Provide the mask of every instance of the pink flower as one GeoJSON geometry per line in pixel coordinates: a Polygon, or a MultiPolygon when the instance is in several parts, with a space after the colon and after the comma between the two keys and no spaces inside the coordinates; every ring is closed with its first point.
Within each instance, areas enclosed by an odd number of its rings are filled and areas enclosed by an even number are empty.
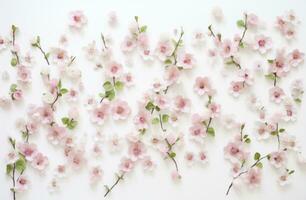
{"type": "Polygon", "coordinates": [[[248,16],[247,19],[247,23],[248,27],[256,28],[259,24],[259,20],[258,16],[252,13],[251,13],[246,16],[248,16]]]}
{"type": "Polygon", "coordinates": [[[109,104],[104,102],[100,104],[93,109],[92,118],[91,116],[91,121],[96,124],[101,125],[103,124],[107,117],[109,112],[109,104]]]}
{"type": "Polygon", "coordinates": [[[206,95],[211,96],[213,92],[210,81],[208,77],[198,77],[197,76],[196,81],[193,87],[195,92],[199,95],[201,96],[205,94],[208,94],[206,95]]]}
{"type": "Polygon", "coordinates": [[[136,142],[131,142],[129,146],[129,150],[128,151],[129,155],[133,161],[135,161],[144,157],[146,150],[145,146],[142,142],[138,141],[136,142]]]}
{"type": "Polygon", "coordinates": [[[71,151],[68,156],[69,162],[72,166],[75,169],[79,169],[84,165],[86,161],[84,155],[84,151],[80,150],[73,150],[75,151],[71,151]]]}
{"type": "Polygon", "coordinates": [[[191,126],[189,129],[190,134],[195,137],[205,137],[207,134],[205,129],[203,125],[199,124],[194,124],[196,125],[191,126]]]}
{"type": "Polygon", "coordinates": [[[108,24],[111,26],[116,26],[118,22],[117,16],[116,12],[112,11],[108,14],[108,24]]]}
{"type": "Polygon", "coordinates": [[[240,69],[239,72],[239,78],[238,80],[242,82],[243,82],[243,86],[246,85],[252,85],[254,81],[253,77],[252,76],[252,75],[248,69],[240,69]]]}
{"type": "Polygon", "coordinates": [[[179,76],[180,76],[180,72],[178,68],[174,65],[170,65],[172,66],[167,67],[167,69],[166,69],[164,78],[169,86],[170,85],[171,85],[177,82],[178,82],[179,76]]]}
{"type": "Polygon", "coordinates": [[[154,102],[160,109],[164,110],[162,109],[165,109],[169,107],[169,102],[168,98],[164,95],[158,95],[154,98],[154,102]]]}
{"type": "Polygon", "coordinates": [[[219,116],[221,108],[220,104],[212,103],[211,102],[208,106],[208,107],[210,114],[209,114],[211,118],[215,118],[219,116]]]}
{"type": "Polygon", "coordinates": [[[192,69],[194,66],[196,61],[195,60],[195,59],[193,55],[189,53],[181,53],[181,55],[180,53],[178,57],[178,61],[177,65],[180,66],[181,66],[185,69],[192,69]]]}
{"type": "Polygon", "coordinates": [[[16,89],[12,94],[12,99],[16,101],[20,101],[23,97],[23,93],[22,90],[18,89],[16,89]]]}
{"type": "Polygon", "coordinates": [[[110,151],[112,152],[116,152],[121,150],[123,145],[123,143],[122,138],[120,138],[116,135],[118,134],[113,134],[109,140],[110,151]]]}
{"type": "Polygon", "coordinates": [[[46,105],[42,107],[39,107],[37,111],[38,111],[39,117],[39,118],[43,124],[50,124],[53,120],[53,112],[52,108],[48,105],[46,105]]]}
{"type": "Polygon", "coordinates": [[[31,164],[34,168],[39,170],[41,171],[45,169],[48,165],[49,161],[48,163],[48,158],[46,156],[39,152],[38,152],[34,154],[33,159],[31,163],[31,164]]]}
{"type": "Polygon", "coordinates": [[[23,83],[27,83],[31,81],[31,71],[26,67],[22,65],[19,65],[17,68],[17,72],[18,80],[22,82],[23,83]]]}
{"type": "Polygon", "coordinates": [[[278,182],[280,186],[284,186],[289,184],[290,180],[289,178],[290,176],[286,170],[284,170],[284,171],[278,178],[278,182]]]}
{"type": "Polygon", "coordinates": [[[231,162],[235,163],[237,161],[241,161],[246,159],[247,154],[244,150],[242,144],[243,143],[236,141],[238,142],[232,142],[228,143],[228,144],[224,149],[225,158],[229,159],[231,162]]]}
{"type": "Polygon", "coordinates": [[[125,101],[120,100],[116,100],[113,104],[112,107],[111,111],[112,111],[113,118],[116,120],[122,120],[127,119],[128,115],[129,116],[131,112],[131,110],[127,102],[125,101]]]}
{"type": "Polygon", "coordinates": [[[279,77],[283,77],[287,75],[286,74],[290,71],[290,65],[289,65],[287,60],[285,56],[285,52],[284,49],[278,51],[275,59],[271,65],[270,66],[269,71],[272,73],[277,73],[275,74],[279,77]]]}
{"type": "Polygon", "coordinates": [[[286,155],[284,151],[275,151],[277,152],[273,152],[269,154],[270,156],[269,158],[270,164],[277,168],[280,168],[284,166],[286,161],[286,155]]]}
{"type": "Polygon", "coordinates": [[[145,110],[141,109],[143,110],[140,110],[136,116],[135,115],[134,122],[138,129],[147,129],[150,122],[150,117],[149,113],[145,110]]]}
{"type": "Polygon", "coordinates": [[[56,124],[54,124],[54,125],[50,127],[47,137],[50,142],[54,145],[58,145],[67,135],[66,130],[64,127],[59,126],[56,124]]]}
{"type": "Polygon", "coordinates": [[[297,110],[293,105],[289,103],[290,104],[285,104],[285,113],[283,117],[283,120],[287,122],[290,121],[294,122],[295,120],[296,122],[297,116],[297,110]]]}
{"type": "Polygon", "coordinates": [[[17,146],[17,147],[22,155],[24,155],[25,159],[29,161],[32,161],[35,154],[36,154],[37,150],[36,145],[34,144],[23,143],[19,143],[17,146]]]}
{"type": "Polygon", "coordinates": [[[152,160],[150,156],[145,156],[143,159],[142,164],[144,168],[144,170],[149,171],[155,170],[153,169],[157,166],[156,165],[152,160]]]}
{"type": "Polygon", "coordinates": [[[247,184],[252,187],[258,187],[261,182],[261,178],[262,174],[261,175],[261,170],[256,168],[253,168],[249,170],[246,175],[245,179],[247,184]]]}
{"type": "Polygon", "coordinates": [[[77,29],[79,29],[83,28],[83,26],[87,24],[87,19],[85,15],[84,15],[82,11],[73,11],[71,12],[70,12],[69,16],[70,20],[69,23],[70,27],[77,29]]]}
{"type": "Polygon", "coordinates": [[[96,166],[95,166],[91,168],[90,173],[90,181],[93,185],[94,184],[101,180],[103,173],[102,169],[100,168],[102,167],[96,166]]]}
{"type": "Polygon", "coordinates": [[[122,159],[119,167],[120,171],[122,171],[124,173],[130,172],[134,167],[134,162],[130,159],[125,157],[123,158],[122,159]]]}
{"type": "Polygon", "coordinates": [[[176,96],[174,100],[174,110],[179,111],[177,112],[182,112],[186,113],[190,111],[190,100],[188,98],[184,98],[181,96],[176,96]]]}
{"type": "Polygon", "coordinates": [[[207,153],[204,151],[200,151],[198,154],[198,159],[202,164],[207,163],[207,153]]]}
{"type": "Polygon", "coordinates": [[[186,160],[188,166],[192,166],[193,165],[195,160],[195,156],[194,153],[190,152],[186,152],[185,156],[185,160],[186,160]]]}
{"type": "Polygon", "coordinates": [[[26,191],[28,189],[29,185],[29,181],[27,177],[23,175],[19,176],[19,177],[16,182],[16,188],[14,188],[18,191],[23,192],[21,191],[26,191]]]}
{"type": "Polygon", "coordinates": [[[64,65],[67,62],[69,58],[68,53],[65,49],[59,48],[53,48],[51,52],[52,57],[52,61],[56,64],[62,66],[60,65],[64,65]]]}
{"type": "Polygon", "coordinates": [[[279,103],[284,99],[285,95],[285,94],[283,90],[283,89],[277,86],[274,87],[269,90],[270,99],[272,102],[279,103]]]}
{"type": "Polygon", "coordinates": [[[300,150],[299,149],[298,143],[296,137],[294,135],[290,135],[286,133],[282,133],[280,136],[281,144],[284,148],[296,151],[300,150]]]}
{"type": "Polygon", "coordinates": [[[123,68],[122,65],[114,61],[110,62],[106,67],[106,75],[110,77],[114,77],[117,78],[121,76],[123,72],[123,68]]]}
{"type": "Polygon", "coordinates": [[[231,40],[226,39],[226,40],[223,41],[221,45],[221,53],[222,57],[227,58],[234,55],[236,53],[237,49],[236,43],[235,45],[231,40]]]}
{"type": "Polygon", "coordinates": [[[242,89],[244,88],[243,83],[244,82],[238,81],[233,81],[231,82],[230,91],[229,89],[230,94],[234,97],[238,97],[241,93],[242,89]]]}
{"type": "Polygon", "coordinates": [[[155,50],[155,54],[161,61],[165,61],[166,59],[166,58],[170,56],[173,50],[173,46],[170,40],[166,39],[164,39],[159,41],[155,50]]]}
{"type": "Polygon", "coordinates": [[[255,37],[255,41],[253,45],[253,48],[254,50],[258,50],[261,54],[265,54],[266,52],[272,48],[272,41],[270,37],[267,37],[263,35],[258,35],[256,36],[255,37]]]}
{"type": "Polygon", "coordinates": [[[294,100],[300,99],[300,101],[304,93],[303,83],[302,80],[296,79],[298,80],[294,80],[291,85],[291,95],[294,100]]]}
{"type": "Polygon", "coordinates": [[[256,128],[257,137],[259,140],[266,139],[270,137],[270,132],[267,127],[267,124],[265,123],[260,122],[260,124],[259,122],[256,128]]]}
{"type": "Polygon", "coordinates": [[[121,50],[125,53],[130,52],[134,50],[136,46],[136,42],[134,38],[129,36],[125,37],[125,38],[121,45],[121,50]]]}
{"type": "Polygon", "coordinates": [[[57,165],[55,173],[56,177],[61,178],[65,177],[67,172],[67,166],[65,165],[59,164],[61,165],[57,165]]]}
{"type": "Polygon", "coordinates": [[[288,58],[289,62],[288,60],[289,64],[293,67],[296,67],[304,61],[304,55],[305,55],[304,53],[299,51],[298,49],[294,49],[290,54],[289,52],[288,58]]]}
{"type": "Polygon", "coordinates": [[[123,76],[124,85],[128,87],[132,86],[134,83],[134,78],[132,74],[130,73],[125,73],[123,76]]]}

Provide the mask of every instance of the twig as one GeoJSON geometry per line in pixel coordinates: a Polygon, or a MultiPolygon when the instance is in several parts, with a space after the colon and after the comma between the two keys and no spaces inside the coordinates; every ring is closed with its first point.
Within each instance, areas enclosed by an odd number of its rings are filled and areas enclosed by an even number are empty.
{"type": "Polygon", "coordinates": [[[53,110],[54,110],[54,106],[57,101],[59,98],[59,92],[57,92],[56,97],[52,103],[50,105],[52,109],[53,110]]]}
{"type": "Polygon", "coordinates": [[[231,61],[234,65],[240,69],[241,69],[241,65],[237,62],[234,60],[234,56],[230,56],[231,60],[231,61]]]}
{"type": "Polygon", "coordinates": [[[109,48],[107,47],[105,38],[102,32],[101,34],[101,38],[105,49],[109,48]]]}
{"type": "Polygon", "coordinates": [[[123,180],[124,174],[123,172],[121,175],[117,175],[117,179],[113,185],[109,188],[107,187],[109,186],[105,186],[105,187],[107,190],[104,196],[105,198],[113,189],[120,181],[121,180],[123,180]]]}
{"type": "Polygon", "coordinates": [[[244,26],[244,30],[242,35],[239,41],[239,46],[243,44],[243,40],[245,36],[247,29],[248,29],[247,24],[247,19],[248,15],[246,13],[245,15],[244,26]]]}

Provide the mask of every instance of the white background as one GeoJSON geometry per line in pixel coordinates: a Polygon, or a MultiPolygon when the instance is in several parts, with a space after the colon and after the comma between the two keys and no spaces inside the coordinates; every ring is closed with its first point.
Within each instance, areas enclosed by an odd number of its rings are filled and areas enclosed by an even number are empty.
{"type": "MultiPolygon", "coordinates": [[[[224,36],[232,38],[233,34],[241,31],[236,28],[236,21],[242,17],[243,11],[254,12],[272,26],[276,16],[281,15],[288,9],[293,9],[302,22],[298,30],[298,39],[289,44],[271,27],[265,32],[273,38],[276,46],[291,49],[295,47],[301,48],[305,53],[306,17],[305,11],[306,5],[305,1],[297,0],[268,1],[264,0],[248,1],[244,0],[220,1],[195,0],[183,1],[158,1],[130,0],[94,1],[56,0],[50,1],[38,0],[18,1],[14,0],[8,1],[1,0],[0,7],[0,35],[7,35],[12,23],[20,27],[21,33],[16,40],[21,44],[23,53],[30,49],[29,40],[36,35],[41,35],[42,44],[46,49],[56,46],[60,34],[67,34],[70,40],[69,50],[71,54],[77,56],[76,66],[83,70],[83,79],[86,89],[82,97],[92,94],[96,94],[102,89],[103,73],[94,71],[91,63],[85,61],[81,48],[93,40],[99,41],[100,32],[112,35],[116,44],[120,43],[127,32],[127,27],[135,15],[140,16],[140,23],[148,25],[148,31],[155,42],[160,33],[171,33],[174,28],[184,27],[187,42],[194,30],[200,28],[205,30],[209,24],[214,23],[211,18],[211,9],[216,5],[223,9],[225,17],[225,22],[216,26],[224,36]],[[83,10],[89,21],[88,25],[81,34],[71,33],[67,27],[68,12],[78,9],[83,10]],[[116,11],[119,19],[119,28],[114,30],[107,27],[107,14],[111,11],[116,11]]],[[[297,165],[295,155],[290,153],[289,167],[296,170],[291,185],[285,188],[279,187],[276,182],[277,172],[266,163],[263,172],[263,182],[260,188],[251,190],[246,187],[234,188],[229,196],[225,198],[225,192],[231,179],[229,174],[230,164],[223,159],[223,147],[234,135],[219,127],[219,123],[214,123],[217,134],[215,139],[206,141],[204,149],[208,152],[209,162],[206,166],[195,166],[189,169],[183,161],[183,155],[178,158],[183,178],[180,183],[173,183],[169,175],[173,168],[172,163],[162,160],[158,154],[153,154],[158,164],[156,171],[151,174],[143,173],[141,167],[137,166],[133,173],[126,177],[125,181],[119,184],[108,198],[116,200],[123,199],[148,200],[159,199],[195,200],[208,199],[253,199],[306,200],[306,167],[297,165]]],[[[37,143],[39,149],[49,157],[50,165],[45,174],[40,175],[32,169],[27,170],[27,174],[31,181],[30,191],[17,196],[18,199],[31,200],[41,199],[45,200],[54,199],[61,200],[102,199],[104,192],[103,185],[113,183],[120,156],[109,154],[106,147],[103,160],[89,160],[87,166],[79,172],[71,172],[66,180],[60,182],[61,190],[54,194],[49,194],[47,188],[48,182],[52,176],[54,166],[64,161],[61,150],[55,148],[46,141],[45,132],[42,128],[38,136],[33,137],[33,142],[37,143]],[[101,184],[94,188],[89,185],[88,174],[88,166],[99,163],[103,168],[105,173],[101,184]]],[[[247,123],[247,132],[254,137],[253,125],[256,116],[247,107],[245,93],[238,101],[228,96],[227,89],[229,82],[234,77],[231,71],[225,71],[230,74],[225,78],[220,75],[222,64],[211,65],[205,53],[206,48],[196,52],[198,63],[197,68],[190,73],[186,73],[183,78],[184,87],[177,87],[170,91],[170,95],[180,93],[191,98],[193,103],[192,112],[201,111],[206,99],[201,99],[193,94],[192,87],[195,76],[202,75],[210,76],[218,92],[216,101],[222,104],[222,112],[226,114],[234,114],[237,119],[247,123]]],[[[19,105],[15,105],[9,110],[0,110],[0,142],[0,158],[4,158],[9,149],[6,139],[9,135],[19,138],[19,133],[15,126],[15,120],[23,117],[27,103],[41,103],[41,95],[44,89],[41,85],[39,73],[41,67],[45,67],[45,62],[35,49],[34,54],[37,61],[33,71],[33,85],[26,96],[26,101],[19,105]]],[[[136,86],[123,92],[120,97],[126,99],[133,108],[133,114],[136,114],[136,101],[155,78],[163,76],[159,62],[149,67],[136,59],[126,68],[136,76],[136,86]]],[[[305,103],[299,110],[297,123],[283,125],[290,133],[296,135],[304,152],[306,151],[305,118],[305,103]]],[[[256,75],[256,84],[253,90],[271,110],[276,110],[275,106],[268,102],[267,90],[273,84],[256,75]]],[[[5,159],[0,159],[0,200],[13,199],[9,190],[11,183],[5,174],[5,159]]],[[[95,131],[88,122],[88,117],[85,112],[80,126],[75,133],[80,140],[90,142],[95,131]]],[[[115,133],[125,134],[131,130],[131,120],[115,126],[111,123],[102,130],[106,135],[115,133]]],[[[300,68],[289,75],[280,84],[288,94],[291,80],[305,77],[305,68],[300,68]]],[[[259,143],[255,142],[250,147],[252,151],[268,152],[276,148],[277,144],[273,139],[267,142],[259,143]]],[[[10,53],[3,51],[0,55],[0,72],[7,71],[14,75],[14,70],[9,66],[10,53]]],[[[190,124],[190,120],[187,115],[177,130],[187,133],[190,124]]],[[[1,95],[6,94],[10,83],[14,82],[15,78],[12,74],[9,83],[1,83],[0,88],[1,95]]],[[[188,143],[183,147],[187,150],[200,150],[198,146],[188,143]]],[[[242,61],[244,65],[251,65],[253,57],[246,56],[242,61]]],[[[125,64],[126,59],[120,53],[116,53],[118,60],[125,64]]],[[[64,113],[68,105],[62,102],[61,112],[64,113]]],[[[185,150],[180,150],[178,154],[183,154],[185,150]]],[[[125,148],[120,155],[126,153],[125,148]]]]}

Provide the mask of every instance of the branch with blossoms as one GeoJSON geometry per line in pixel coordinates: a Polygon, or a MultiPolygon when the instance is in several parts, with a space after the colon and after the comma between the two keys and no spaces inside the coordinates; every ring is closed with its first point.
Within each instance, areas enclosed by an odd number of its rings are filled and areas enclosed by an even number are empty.
{"type": "Polygon", "coordinates": [[[55,97],[55,98],[50,104],[50,106],[54,111],[55,107],[54,109],[55,104],[59,99],[61,97],[68,92],[68,89],[62,87],[62,83],[61,80],[59,80],[56,86],[55,91],[56,89],[55,94],[56,92],[55,97]]]}
{"type": "MultiPolygon", "coordinates": [[[[159,124],[162,131],[166,133],[166,129],[164,127],[164,123],[168,123],[169,119],[169,115],[167,114],[161,114],[161,109],[151,101],[150,101],[146,104],[145,108],[152,114],[156,111],[158,112],[158,117],[154,117],[152,120],[152,124],[159,124]]],[[[172,150],[175,145],[179,140],[179,138],[176,139],[175,142],[171,143],[169,141],[166,137],[165,140],[165,141],[168,147],[168,149],[166,153],[169,158],[171,159],[175,166],[177,173],[178,171],[178,166],[177,162],[175,158],[176,157],[176,153],[172,150]]]]}
{"type": "Polygon", "coordinates": [[[39,35],[38,37],[37,35],[35,42],[34,40],[31,44],[33,47],[38,48],[43,55],[44,58],[48,65],[50,65],[49,59],[50,53],[46,53],[43,49],[40,42],[41,42],[40,39],[39,35]]]}
{"type": "Polygon", "coordinates": [[[15,66],[20,64],[20,60],[18,52],[19,51],[18,47],[19,48],[16,44],[15,39],[16,41],[16,34],[18,30],[18,27],[14,25],[11,26],[12,38],[12,42],[13,48],[12,46],[11,52],[13,56],[13,58],[11,60],[11,66],[15,67],[15,66]]]}

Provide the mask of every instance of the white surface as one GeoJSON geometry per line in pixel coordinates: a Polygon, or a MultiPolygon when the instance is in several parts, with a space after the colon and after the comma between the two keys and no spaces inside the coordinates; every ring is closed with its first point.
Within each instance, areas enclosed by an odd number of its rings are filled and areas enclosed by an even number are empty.
{"type": "MultiPolygon", "coordinates": [[[[290,44],[289,48],[296,47],[301,48],[305,53],[306,36],[306,16],[305,12],[306,2],[297,0],[268,1],[264,0],[248,1],[243,0],[221,1],[156,1],[145,2],[140,0],[118,1],[94,1],[56,0],[50,1],[35,0],[21,1],[2,1],[0,5],[0,35],[8,34],[11,24],[15,24],[22,30],[17,40],[22,43],[23,51],[29,49],[29,40],[36,35],[40,35],[45,48],[55,46],[61,33],[66,33],[70,39],[69,49],[72,55],[77,55],[77,64],[83,71],[83,80],[87,89],[83,97],[100,92],[103,79],[102,71],[96,74],[92,68],[92,64],[85,60],[81,48],[93,40],[99,41],[100,32],[111,34],[118,45],[127,31],[127,25],[133,20],[133,16],[139,15],[141,23],[148,25],[150,34],[155,42],[160,33],[170,33],[175,28],[184,27],[187,38],[191,36],[193,30],[199,28],[206,30],[207,26],[212,23],[210,12],[213,6],[219,6],[223,9],[226,20],[224,24],[218,25],[220,32],[228,37],[232,37],[234,32],[241,33],[236,27],[236,20],[241,18],[243,11],[250,11],[256,13],[269,24],[273,24],[276,16],[281,15],[288,9],[293,9],[302,22],[298,32],[298,39],[290,44]],[[68,34],[67,17],[69,12],[77,9],[83,10],[88,17],[89,23],[82,34],[68,34]],[[120,26],[115,30],[108,29],[106,20],[107,14],[112,10],[116,11],[119,18],[120,26]]],[[[277,175],[276,171],[266,164],[263,171],[263,182],[260,188],[253,190],[243,187],[239,189],[234,188],[229,196],[225,198],[225,192],[231,179],[229,173],[231,165],[223,159],[223,147],[232,138],[232,134],[227,133],[218,123],[214,123],[217,132],[215,140],[207,140],[205,148],[209,156],[209,162],[205,167],[196,166],[189,168],[182,162],[184,157],[180,156],[179,162],[183,178],[181,183],[173,183],[169,175],[173,168],[172,163],[162,160],[158,153],[154,157],[158,164],[157,170],[152,174],[145,174],[139,166],[121,183],[114,190],[108,198],[116,200],[123,199],[145,200],[164,199],[175,199],[179,200],[192,199],[196,200],[211,199],[253,199],[306,200],[306,168],[297,166],[295,155],[290,155],[289,167],[296,169],[291,185],[287,188],[280,188],[276,182],[277,175]]],[[[120,155],[111,155],[105,148],[104,157],[100,160],[89,160],[88,166],[98,163],[103,167],[105,173],[102,183],[95,188],[90,187],[88,177],[88,167],[78,172],[71,173],[67,179],[61,182],[61,192],[50,195],[47,190],[47,185],[52,175],[54,166],[64,160],[61,151],[55,148],[46,141],[45,132],[41,130],[39,136],[31,139],[38,144],[39,149],[49,157],[50,165],[45,175],[40,175],[32,169],[27,170],[27,174],[31,180],[31,186],[30,191],[20,195],[18,199],[28,200],[49,199],[65,200],[102,199],[104,192],[103,185],[113,183],[120,155]]],[[[226,88],[233,77],[231,73],[224,81],[220,74],[221,64],[213,67],[207,62],[207,57],[204,52],[197,51],[196,55],[198,62],[197,69],[183,75],[184,88],[170,90],[170,96],[176,92],[186,94],[192,99],[193,113],[201,109],[206,99],[202,99],[193,94],[192,88],[194,77],[200,74],[211,75],[213,82],[218,90],[217,101],[222,104],[222,112],[230,114],[234,112],[237,119],[247,122],[247,131],[252,135],[255,116],[247,107],[245,94],[237,101],[227,94],[226,88]]],[[[15,106],[9,111],[0,110],[1,135],[0,157],[3,158],[9,149],[6,139],[8,135],[20,135],[14,126],[15,120],[23,116],[20,114],[25,112],[25,105],[31,102],[41,103],[41,94],[44,90],[40,85],[39,68],[46,65],[40,54],[34,50],[37,63],[33,72],[34,82],[24,104],[15,106]]],[[[120,98],[126,98],[133,108],[133,114],[136,113],[136,101],[154,78],[161,76],[162,72],[160,64],[156,62],[154,66],[146,66],[135,59],[134,66],[128,69],[136,76],[136,87],[124,91],[120,98]]],[[[306,151],[305,116],[306,109],[304,102],[299,111],[297,123],[284,126],[288,131],[296,135],[305,152],[306,151]]],[[[11,182],[4,174],[5,161],[1,158],[0,165],[0,200],[12,199],[9,189],[11,182]]],[[[258,83],[253,90],[264,99],[265,105],[270,105],[268,101],[267,90],[272,84],[261,77],[255,77],[258,83]]],[[[88,124],[88,115],[84,114],[81,124],[76,133],[80,139],[85,132],[89,143],[95,130],[88,124]]],[[[125,134],[131,130],[124,125],[131,124],[131,119],[121,124],[109,126],[102,131],[106,134],[125,134]]],[[[296,78],[302,78],[306,75],[304,67],[292,72],[280,84],[289,92],[289,83],[296,78]]],[[[252,152],[256,151],[265,152],[276,148],[276,141],[271,140],[266,143],[260,143],[254,142],[251,146],[252,152]]],[[[9,65],[10,53],[0,53],[0,70],[7,69],[13,75],[13,71],[9,65]]],[[[282,46],[287,44],[272,27],[266,32],[272,36],[274,41],[282,46]]],[[[187,134],[190,120],[187,116],[179,129],[187,134]]],[[[197,150],[200,148],[186,143],[184,150],[197,150]]],[[[1,83],[0,94],[6,93],[8,86],[1,83]]],[[[123,64],[126,59],[117,52],[117,57],[123,64]]],[[[246,56],[242,62],[246,65],[252,63],[246,56]]],[[[61,103],[63,111],[68,107],[65,103],[61,103]]],[[[14,82],[14,76],[12,76],[10,82],[14,82]]],[[[126,153],[126,149],[120,153],[126,153]]],[[[183,151],[177,153],[182,155],[183,151]]]]}

